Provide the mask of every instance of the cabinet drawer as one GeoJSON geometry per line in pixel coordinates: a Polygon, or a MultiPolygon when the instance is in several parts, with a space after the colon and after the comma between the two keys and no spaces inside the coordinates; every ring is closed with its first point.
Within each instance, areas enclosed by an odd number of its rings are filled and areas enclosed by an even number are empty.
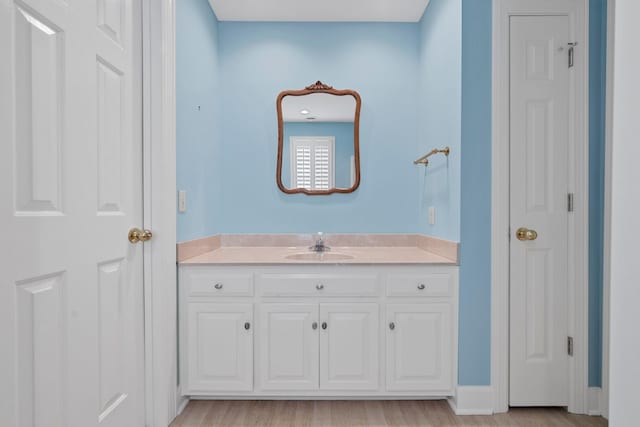
{"type": "Polygon", "coordinates": [[[257,277],[259,293],[264,296],[378,296],[378,286],[377,275],[336,275],[314,274],[264,274],[257,277]]]}
{"type": "Polygon", "coordinates": [[[184,273],[185,284],[187,287],[187,295],[190,297],[230,297],[253,296],[253,275],[250,273],[224,273],[222,274],[206,270],[204,271],[189,271],[184,273]]]}
{"type": "Polygon", "coordinates": [[[387,279],[387,296],[398,297],[432,297],[449,296],[452,294],[453,282],[452,274],[445,272],[432,272],[434,273],[414,274],[390,274],[387,279]]]}

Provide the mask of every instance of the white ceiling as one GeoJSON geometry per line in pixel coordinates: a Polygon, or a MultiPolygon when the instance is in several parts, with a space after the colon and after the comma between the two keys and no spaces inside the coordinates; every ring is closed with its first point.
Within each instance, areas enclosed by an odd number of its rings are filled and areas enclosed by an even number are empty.
{"type": "Polygon", "coordinates": [[[314,93],[309,95],[299,96],[285,96],[282,101],[283,118],[284,122],[354,122],[356,103],[354,96],[339,96],[323,93],[314,93]],[[305,115],[301,114],[301,110],[306,110],[310,113],[305,115]]]}
{"type": "Polygon", "coordinates": [[[283,21],[350,22],[354,21],[375,22],[416,22],[420,20],[429,0],[325,0],[317,2],[309,0],[208,0],[218,19],[222,21],[283,21]]]}

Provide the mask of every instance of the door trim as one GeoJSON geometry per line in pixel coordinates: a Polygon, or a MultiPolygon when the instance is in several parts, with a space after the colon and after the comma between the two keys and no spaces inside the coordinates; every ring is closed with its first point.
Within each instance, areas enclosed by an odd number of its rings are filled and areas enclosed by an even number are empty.
{"type": "Polygon", "coordinates": [[[177,371],[177,361],[176,230],[175,196],[176,180],[176,134],[175,63],[175,0],[142,0],[143,15],[143,155],[144,227],[154,231],[154,237],[144,248],[145,400],[146,427],[167,427],[176,416],[179,402],[177,371]]]}
{"type": "Polygon", "coordinates": [[[606,84],[605,154],[605,193],[603,253],[604,260],[603,271],[603,280],[602,349],[602,390],[599,404],[601,415],[608,419],[609,415],[609,342],[610,320],[610,282],[611,260],[611,211],[612,167],[613,121],[613,75],[615,12],[616,0],[607,0],[607,35],[606,84]]]}
{"type": "Polygon", "coordinates": [[[585,413],[587,409],[588,387],[588,330],[588,119],[588,57],[589,51],[588,22],[588,0],[493,0],[493,40],[492,125],[493,131],[492,154],[492,183],[491,300],[492,310],[491,319],[492,385],[494,392],[494,412],[507,412],[509,407],[509,217],[509,18],[514,15],[568,15],[579,49],[575,58],[574,87],[579,90],[573,91],[574,96],[570,101],[572,110],[576,118],[573,141],[569,141],[569,188],[575,195],[574,212],[569,215],[568,246],[569,253],[568,314],[569,320],[568,331],[574,338],[574,356],[569,359],[569,411],[575,413],[585,413]]]}

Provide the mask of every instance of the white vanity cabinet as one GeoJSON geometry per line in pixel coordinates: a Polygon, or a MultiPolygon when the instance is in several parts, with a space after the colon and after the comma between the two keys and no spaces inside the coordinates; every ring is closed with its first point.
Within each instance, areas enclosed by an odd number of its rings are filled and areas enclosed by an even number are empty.
{"type": "Polygon", "coordinates": [[[252,326],[253,304],[221,303],[190,303],[187,308],[187,321],[190,326],[186,331],[187,335],[186,340],[188,347],[188,367],[186,381],[189,385],[192,393],[206,393],[210,391],[251,391],[253,387],[253,333],[252,326]]]}
{"type": "Polygon", "coordinates": [[[319,319],[318,312],[319,308],[317,303],[263,303],[258,307],[260,323],[260,331],[258,336],[259,348],[257,362],[259,366],[259,374],[258,389],[268,391],[279,391],[317,390],[319,382],[319,319]]]}
{"type": "Polygon", "coordinates": [[[451,308],[449,304],[431,303],[418,303],[396,304],[392,303],[387,305],[387,314],[388,326],[386,335],[387,339],[387,357],[386,372],[387,390],[393,391],[448,390],[451,386],[452,371],[453,367],[450,352],[452,337],[450,333],[451,329],[451,308]]]}
{"type": "Polygon", "coordinates": [[[316,303],[312,304],[298,303],[266,303],[260,305],[260,333],[257,339],[260,347],[259,353],[260,379],[257,386],[262,390],[377,390],[379,373],[378,365],[379,305],[375,303],[316,303]]]}
{"type": "Polygon", "coordinates": [[[320,335],[320,390],[361,390],[376,391],[379,387],[379,304],[375,302],[367,303],[353,302],[355,303],[320,303],[321,330],[320,335]]]}
{"type": "Polygon", "coordinates": [[[260,266],[179,265],[180,355],[182,395],[203,398],[250,397],[412,397],[451,396],[457,379],[457,304],[458,268],[454,266],[431,265],[309,265],[260,266]]]}

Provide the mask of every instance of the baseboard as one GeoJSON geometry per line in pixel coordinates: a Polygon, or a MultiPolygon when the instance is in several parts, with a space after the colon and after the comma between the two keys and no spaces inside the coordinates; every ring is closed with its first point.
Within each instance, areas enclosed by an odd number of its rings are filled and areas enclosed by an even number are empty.
{"type": "Polygon", "coordinates": [[[193,395],[189,396],[189,400],[224,400],[245,401],[249,400],[262,401],[406,401],[447,400],[449,397],[441,396],[400,395],[359,395],[355,394],[351,395],[335,395],[331,396],[317,395],[258,395],[254,394],[236,395],[222,395],[193,395]]]}
{"type": "Polygon", "coordinates": [[[492,386],[458,386],[454,397],[448,399],[449,404],[456,415],[490,415],[494,414],[493,405],[494,396],[492,386]]]}
{"type": "Polygon", "coordinates": [[[588,390],[588,401],[587,414],[591,416],[601,416],[603,413],[603,407],[602,403],[603,395],[601,387],[590,387],[588,390]]]}
{"type": "Polygon", "coordinates": [[[176,417],[181,414],[189,402],[191,400],[187,397],[182,395],[181,391],[181,387],[178,387],[177,390],[176,397],[177,395],[176,402],[176,417]]]}

